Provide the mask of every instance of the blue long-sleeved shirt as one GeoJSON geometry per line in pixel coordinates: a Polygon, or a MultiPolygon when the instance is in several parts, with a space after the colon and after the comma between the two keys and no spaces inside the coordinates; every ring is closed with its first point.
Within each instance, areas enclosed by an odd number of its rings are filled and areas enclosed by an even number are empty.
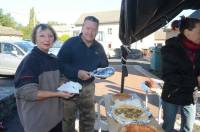
{"type": "Polygon", "coordinates": [[[58,54],[58,58],[60,63],[61,72],[70,80],[78,82],[83,84],[84,83],[88,83],[94,80],[94,78],[90,79],[85,81],[78,79],[78,71],[81,70],[92,71],[98,68],[103,67],[107,67],[108,65],[108,61],[104,50],[101,44],[96,41],[89,47],[87,47],[85,43],[82,41],[81,36],[81,35],[79,36],[73,37],[66,41],[62,47],[58,54]]]}

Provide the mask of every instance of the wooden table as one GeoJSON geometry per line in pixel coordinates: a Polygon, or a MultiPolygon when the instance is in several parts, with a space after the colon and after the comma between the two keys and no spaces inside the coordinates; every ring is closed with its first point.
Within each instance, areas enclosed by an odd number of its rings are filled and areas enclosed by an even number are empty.
{"type": "MultiPolygon", "coordinates": [[[[117,121],[113,119],[108,115],[107,116],[107,124],[109,132],[120,132],[120,130],[123,126],[123,125],[118,123],[117,121]]],[[[107,112],[108,111],[110,107],[110,106],[114,104],[114,101],[112,99],[112,94],[107,94],[109,95],[104,95],[103,98],[105,104],[105,108],[107,112]]],[[[149,124],[153,126],[154,126],[154,127],[159,129],[159,132],[163,132],[163,130],[156,120],[153,118],[151,118],[151,120],[149,124]]]]}

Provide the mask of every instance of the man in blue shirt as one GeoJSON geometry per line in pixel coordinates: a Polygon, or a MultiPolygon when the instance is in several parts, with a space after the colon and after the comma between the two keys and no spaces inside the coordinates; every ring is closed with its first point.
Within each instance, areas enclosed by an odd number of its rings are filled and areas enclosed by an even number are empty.
{"type": "Polygon", "coordinates": [[[92,16],[87,16],[84,20],[81,33],[79,36],[73,37],[66,41],[62,47],[58,54],[58,58],[60,62],[61,66],[61,71],[65,76],[67,78],[72,81],[79,82],[83,86],[79,96],[66,100],[64,100],[64,128],[63,128],[65,132],[75,132],[75,126],[76,112],[79,111],[79,132],[93,132],[94,130],[95,115],[94,104],[94,94],[95,90],[94,77],[90,76],[89,72],[101,67],[108,67],[108,61],[104,50],[101,44],[96,41],[95,38],[98,32],[99,21],[96,17],[92,16]]]}

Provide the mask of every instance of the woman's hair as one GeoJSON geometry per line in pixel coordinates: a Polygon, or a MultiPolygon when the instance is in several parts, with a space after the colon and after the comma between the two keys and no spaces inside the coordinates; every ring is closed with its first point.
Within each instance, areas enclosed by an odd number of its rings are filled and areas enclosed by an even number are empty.
{"type": "Polygon", "coordinates": [[[179,28],[179,22],[180,24],[179,20],[174,20],[171,24],[171,29],[174,31],[176,31],[176,28],[179,28]]]}
{"type": "Polygon", "coordinates": [[[50,25],[46,24],[39,24],[37,25],[36,25],[32,32],[32,41],[35,45],[36,43],[36,37],[37,31],[38,29],[43,30],[49,29],[53,34],[54,38],[54,43],[57,39],[57,35],[55,31],[50,25]]]}
{"type": "Polygon", "coordinates": [[[198,19],[186,17],[182,16],[180,21],[179,28],[181,34],[183,34],[184,30],[187,29],[191,31],[194,27],[195,29],[195,25],[198,23],[200,23],[200,20],[198,19]]]}

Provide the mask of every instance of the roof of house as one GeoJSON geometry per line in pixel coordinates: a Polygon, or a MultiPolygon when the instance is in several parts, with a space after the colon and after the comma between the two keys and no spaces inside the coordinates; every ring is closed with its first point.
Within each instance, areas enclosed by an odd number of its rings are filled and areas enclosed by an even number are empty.
{"type": "Polygon", "coordinates": [[[83,22],[85,17],[88,16],[94,16],[98,18],[101,25],[102,24],[117,23],[119,23],[120,13],[120,11],[118,10],[115,10],[111,11],[107,11],[99,12],[95,12],[85,13],[81,15],[75,23],[76,26],[78,26],[82,25],[83,22]]]}
{"type": "Polygon", "coordinates": [[[155,32],[154,31],[154,36],[155,40],[165,40],[178,35],[180,33],[178,32],[172,31],[172,30],[167,28],[165,29],[161,29],[163,28],[160,29],[155,32]]]}
{"type": "Polygon", "coordinates": [[[0,36],[22,36],[22,34],[19,30],[18,32],[17,30],[10,27],[1,26],[0,24],[0,36]]]}
{"type": "Polygon", "coordinates": [[[166,40],[166,32],[163,32],[163,29],[159,29],[161,30],[156,30],[158,31],[154,32],[154,39],[157,40],[166,40]]]}

